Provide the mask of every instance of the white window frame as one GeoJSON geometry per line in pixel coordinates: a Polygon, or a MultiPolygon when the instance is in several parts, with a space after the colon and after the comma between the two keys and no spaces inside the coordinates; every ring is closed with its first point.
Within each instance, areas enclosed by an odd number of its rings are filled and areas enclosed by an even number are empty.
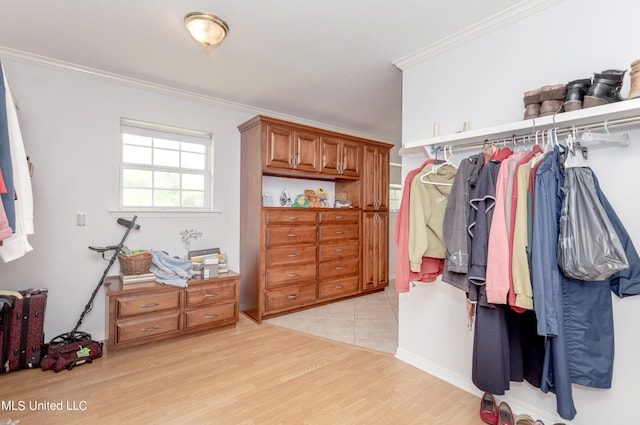
{"type": "MultiPolygon", "coordinates": [[[[187,215],[193,214],[198,215],[205,213],[220,213],[213,210],[213,138],[211,133],[196,130],[192,130],[122,118],[120,124],[120,156],[119,185],[119,209],[110,211],[115,216],[125,215],[131,212],[141,213],[141,215],[156,216],[171,216],[176,214],[187,215]],[[126,133],[160,139],[201,144],[205,147],[205,169],[200,171],[204,176],[204,207],[157,207],[123,206],[123,191],[124,187],[123,176],[124,170],[132,168],[165,171],[165,167],[150,165],[131,164],[123,162],[123,151],[124,141],[122,136],[126,133]]],[[[186,172],[193,173],[193,169],[171,167],[172,172],[186,172]]]]}
{"type": "Polygon", "coordinates": [[[400,205],[402,197],[402,185],[398,184],[390,184],[389,187],[389,211],[392,213],[397,213],[399,210],[400,205]],[[398,203],[398,208],[392,208],[392,200],[391,193],[394,191],[398,191],[400,198],[399,196],[398,203]]]}

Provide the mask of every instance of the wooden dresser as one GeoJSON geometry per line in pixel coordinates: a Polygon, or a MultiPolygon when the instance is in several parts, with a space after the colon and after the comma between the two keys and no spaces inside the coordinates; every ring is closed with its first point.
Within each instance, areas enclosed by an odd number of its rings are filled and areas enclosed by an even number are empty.
{"type": "Polygon", "coordinates": [[[211,329],[236,323],[239,318],[239,290],[241,276],[233,271],[213,278],[189,280],[186,288],[158,284],[154,282],[123,285],[118,276],[110,276],[105,281],[105,285],[108,313],[107,318],[108,350],[116,350],[176,336],[190,332],[211,329]]]}
{"type": "Polygon", "coordinates": [[[241,133],[241,166],[240,271],[242,275],[242,310],[256,320],[349,297],[384,289],[388,284],[388,226],[389,160],[390,144],[329,131],[258,115],[238,127],[241,133]],[[337,194],[352,204],[352,208],[295,208],[262,206],[262,185],[265,176],[333,182],[337,194]]]}

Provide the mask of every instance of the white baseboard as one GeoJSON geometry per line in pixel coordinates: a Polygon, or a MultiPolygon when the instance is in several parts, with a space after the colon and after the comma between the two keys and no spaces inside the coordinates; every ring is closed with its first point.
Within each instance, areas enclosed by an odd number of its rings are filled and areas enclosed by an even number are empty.
{"type": "MultiPolygon", "coordinates": [[[[398,346],[395,357],[425,372],[457,387],[465,391],[481,398],[483,394],[473,383],[469,377],[460,375],[442,367],[423,357],[417,355],[398,346]]],[[[500,396],[501,401],[506,401],[510,406],[514,414],[527,414],[548,424],[563,423],[568,425],[573,423],[562,419],[558,416],[540,409],[530,404],[517,399],[509,399],[508,393],[504,396],[500,396]]],[[[550,396],[555,397],[551,393],[550,396]]]]}

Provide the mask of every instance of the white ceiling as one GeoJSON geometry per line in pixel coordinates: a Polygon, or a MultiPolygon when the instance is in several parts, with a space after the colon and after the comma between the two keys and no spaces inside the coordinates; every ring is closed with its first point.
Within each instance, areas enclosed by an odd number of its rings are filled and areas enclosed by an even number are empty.
{"type": "Polygon", "coordinates": [[[0,57],[27,57],[149,82],[264,110],[271,111],[392,142],[401,141],[401,71],[392,63],[523,1],[517,0],[350,0],[226,0],[215,2],[203,0],[33,0],[11,1],[6,0],[0,14],[0,57]],[[183,26],[183,15],[193,11],[207,11],[222,17],[230,26],[230,34],[219,46],[206,50],[192,40],[183,26]]]}

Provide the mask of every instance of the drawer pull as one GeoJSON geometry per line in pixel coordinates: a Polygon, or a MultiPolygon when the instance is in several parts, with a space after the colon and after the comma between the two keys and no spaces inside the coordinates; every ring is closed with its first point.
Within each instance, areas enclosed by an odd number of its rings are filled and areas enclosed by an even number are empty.
{"type": "Polygon", "coordinates": [[[215,293],[211,294],[207,293],[203,296],[206,298],[207,297],[216,297],[220,295],[220,293],[215,293]]]}
{"type": "Polygon", "coordinates": [[[288,274],[288,277],[293,278],[300,276],[297,274],[288,274]]]}
{"type": "Polygon", "coordinates": [[[299,296],[297,295],[290,295],[289,294],[288,299],[295,299],[299,296]]]}
{"type": "Polygon", "coordinates": [[[336,231],[336,234],[340,234],[338,235],[343,234],[346,232],[342,231],[336,231]]]}
{"type": "Polygon", "coordinates": [[[344,249],[336,249],[336,252],[341,253],[339,252],[344,252],[344,249]]]}
{"type": "Polygon", "coordinates": [[[153,307],[160,306],[160,303],[156,302],[156,303],[143,304],[142,303],[141,308],[148,308],[153,307]]]}
{"type": "Polygon", "coordinates": [[[341,219],[345,217],[343,216],[339,215],[334,217],[337,219],[341,219]]]}
{"type": "Polygon", "coordinates": [[[344,267],[336,267],[336,270],[344,270],[344,267]]]}
{"type": "Polygon", "coordinates": [[[344,286],[342,285],[336,285],[336,289],[344,289],[344,286]]]}
{"type": "Polygon", "coordinates": [[[297,257],[300,255],[298,254],[288,254],[288,257],[297,257]]]}
{"type": "Polygon", "coordinates": [[[294,221],[299,219],[299,217],[291,216],[287,218],[289,219],[287,220],[294,221]]]}
{"type": "Polygon", "coordinates": [[[150,332],[161,329],[159,325],[156,325],[156,326],[148,328],[144,328],[140,330],[141,333],[150,332]]]}
{"type": "Polygon", "coordinates": [[[297,237],[298,235],[299,234],[291,233],[286,236],[291,237],[297,237]]]}
{"type": "Polygon", "coordinates": [[[216,318],[220,316],[220,314],[213,314],[215,315],[210,315],[204,316],[204,319],[212,319],[216,318]]]}

